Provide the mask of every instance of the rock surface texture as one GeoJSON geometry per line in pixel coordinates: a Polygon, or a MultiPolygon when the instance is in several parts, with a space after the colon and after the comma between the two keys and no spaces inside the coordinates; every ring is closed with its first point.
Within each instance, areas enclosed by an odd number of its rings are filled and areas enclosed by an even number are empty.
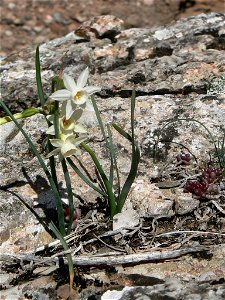
{"type": "MultiPolygon", "coordinates": [[[[221,13],[210,13],[187,18],[165,27],[123,29],[123,21],[113,16],[96,17],[82,24],[75,32],[41,45],[40,54],[44,89],[46,96],[50,95],[50,83],[52,78],[62,70],[75,78],[88,65],[91,71],[90,84],[103,87],[95,97],[103,118],[108,123],[117,123],[129,132],[130,95],[134,87],[136,91],[135,133],[142,152],[139,174],[127,201],[127,207],[136,209],[140,217],[172,216],[176,214],[184,215],[199,206],[199,201],[179,189],[175,192],[168,189],[161,189],[154,183],[154,179],[165,172],[165,164],[174,160],[184,144],[200,162],[204,163],[209,152],[213,150],[213,145],[206,130],[197,123],[176,120],[191,118],[199,121],[206,126],[218,141],[222,138],[225,125],[225,15],[221,13]],[[174,121],[164,128],[166,120],[174,121]],[[156,152],[156,141],[160,141],[156,152]]],[[[0,127],[0,169],[1,185],[11,185],[31,206],[34,200],[39,202],[51,200],[51,194],[38,164],[22,136],[13,124],[9,123],[0,127]]],[[[18,112],[25,108],[38,105],[34,65],[35,49],[26,49],[3,60],[1,68],[2,84],[2,96],[5,102],[13,112],[18,112]]],[[[3,242],[1,250],[7,246],[8,252],[19,252],[34,247],[36,235],[40,235],[39,243],[49,238],[41,234],[42,230],[30,214],[25,209],[15,196],[0,191],[0,208],[3,242]],[[21,227],[24,228],[26,240],[21,234],[21,227]],[[16,243],[12,239],[12,234],[17,237],[16,243]]],[[[189,281],[193,279],[201,281],[224,277],[224,261],[221,256],[223,244],[215,252],[209,264],[190,262],[193,269],[189,270],[190,260],[183,260],[172,266],[165,262],[157,271],[154,277],[165,279],[170,276],[189,281]],[[191,273],[195,268],[199,268],[197,273],[191,273]]],[[[168,294],[163,286],[126,289],[124,296],[119,295],[117,299],[136,299],[158,299],[156,294],[163,299],[178,299],[185,296],[181,299],[222,299],[225,295],[224,285],[220,284],[215,288],[208,282],[205,286],[205,294],[198,290],[194,284],[181,293],[182,285],[174,290],[173,283],[168,284],[168,294]]],[[[42,116],[36,116],[21,122],[44,155],[43,143],[45,126],[42,116]]],[[[93,141],[92,145],[105,168],[108,165],[103,145],[98,142],[101,138],[94,116],[86,115],[86,123],[90,129],[93,141]]],[[[119,136],[115,134],[117,147],[120,157],[118,162],[122,175],[126,175],[129,170],[128,144],[119,136]]],[[[77,176],[73,175],[76,193],[91,205],[95,202],[97,195],[84,186],[77,176]]],[[[91,161],[85,153],[83,159],[87,164],[91,161]]],[[[154,265],[148,269],[154,273],[154,265]]]]}
{"type": "Polygon", "coordinates": [[[163,25],[180,18],[195,15],[200,13],[219,12],[224,12],[224,0],[197,0],[193,1],[187,0],[126,0],[122,1],[106,0],[75,0],[71,1],[65,0],[53,0],[49,1],[45,0],[1,0],[1,19],[0,23],[1,39],[1,43],[0,56],[4,57],[8,56],[16,50],[24,48],[31,44],[36,45],[65,34],[79,27],[81,23],[88,20],[94,16],[112,14],[125,21],[125,28],[136,27],[149,27],[163,25]]]}

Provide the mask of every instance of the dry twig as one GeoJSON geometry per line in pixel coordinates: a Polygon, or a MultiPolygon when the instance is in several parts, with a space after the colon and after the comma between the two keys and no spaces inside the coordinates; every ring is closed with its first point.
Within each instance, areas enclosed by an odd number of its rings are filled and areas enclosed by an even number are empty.
{"type": "MultiPolygon", "coordinates": [[[[102,254],[98,255],[91,255],[77,256],[72,254],[72,258],[73,260],[74,266],[97,266],[95,267],[104,266],[108,266],[134,264],[159,261],[162,261],[179,257],[187,254],[205,251],[209,249],[203,246],[192,248],[184,248],[172,250],[149,251],[149,252],[140,253],[124,255],[125,254],[117,255],[108,255],[102,256],[102,254]]],[[[34,257],[26,254],[20,255],[5,254],[0,256],[0,260],[5,261],[23,261],[23,262],[31,260],[39,264],[48,262],[48,264],[51,263],[58,265],[60,259],[54,255],[52,257],[46,258],[34,257]]],[[[66,265],[67,263],[67,259],[63,257],[59,257],[63,260],[66,265]]],[[[64,255],[68,253],[68,251],[60,252],[64,255]]]]}

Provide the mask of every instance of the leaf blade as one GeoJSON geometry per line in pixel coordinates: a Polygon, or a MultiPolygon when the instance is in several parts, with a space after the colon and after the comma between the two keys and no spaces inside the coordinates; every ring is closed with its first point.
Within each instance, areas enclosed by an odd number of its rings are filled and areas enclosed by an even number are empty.
{"type": "Polygon", "coordinates": [[[42,85],[41,74],[40,59],[39,50],[39,46],[37,46],[36,51],[35,62],[36,76],[36,80],[38,95],[42,108],[44,108],[45,102],[45,98],[42,85]]]}

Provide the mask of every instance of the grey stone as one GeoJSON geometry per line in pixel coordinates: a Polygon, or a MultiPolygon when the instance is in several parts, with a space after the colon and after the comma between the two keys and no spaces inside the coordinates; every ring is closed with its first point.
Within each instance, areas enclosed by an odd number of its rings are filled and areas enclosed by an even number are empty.
{"type": "Polygon", "coordinates": [[[198,199],[194,199],[190,193],[187,194],[183,193],[181,194],[176,197],[176,213],[180,215],[183,215],[191,212],[197,208],[198,207],[199,207],[200,202],[198,199]]]}
{"type": "Polygon", "coordinates": [[[134,287],[124,287],[122,291],[109,290],[102,295],[101,300],[112,300],[110,299],[119,300],[131,300],[129,299],[138,300],[142,300],[165,299],[169,299],[173,300],[178,299],[194,300],[199,299],[210,299],[220,300],[224,299],[225,293],[225,284],[220,286],[216,285],[211,285],[208,283],[197,284],[193,282],[187,284],[174,280],[168,280],[163,284],[159,284],[151,286],[141,287],[140,286],[134,287]]]}
{"type": "Polygon", "coordinates": [[[123,231],[122,228],[127,227],[133,227],[138,226],[139,222],[139,218],[140,216],[135,210],[129,209],[128,210],[124,210],[120,213],[116,214],[113,219],[113,230],[116,230],[121,229],[124,233],[124,229],[123,231]]]}
{"type": "MultiPolygon", "coordinates": [[[[107,18],[112,21],[112,17],[99,18],[95,33],[85,25],[86,35],[82,36],[72,33],[44,44],[40,48],[40,52],[44,91],[47,99],[51,93],[50,86],[51,80],[55,74],[59,74],[62,63],[65,71],[76,79],[80,72],[88,65],[91,71],[90,84],[102,87],[102,91],[95,96],[104,121],[108,123],[117,123],[130,132],[130,99],[131,91],[134,87],[137,93],[135,116],[135,134],[141,150],[141,159],[138,176],[132,188],[126,205],[130,208],[135,209],[142,218],[164,215],[169,216],[174,215],[175,196],[167,195],[165,191],[157,188],[151,180],[157,177],[162,166],[182,149],[181,144],[185,145],[198,159],[199,163],[204,163],[209,152],[214,148],[205,129],[195,123],[177,122],[178,118],[191,118],[201,121],[219,141],[223,136],[225,113],[224,88],[219,86],[223,84],[224,64],[225,56],[221,42],[225,20],[225,14],[210,13],[184,19],[165,27],[122,30],[119,25],[115,27],[113,39],[107,26],[107,18]],[[177,121],[164,128],[165,120],[177,121]],[[156,151],[156,140],[160,140],[156,151]]],[[[0,165],[1,185],[10,184],[31,206],[35,200],[51,200],[48,183],[37,161],[23,137],[11,123],[1,126],[2,138],[0,165]],[[22,171],[25,166],[26,174],[22,171]]],[[[38,105],[35,81],[34,58],[34,49],[27,49],[2,61],[1,71],[2,85],[2,95],[5,102],[13,112],[18,112],[25,108],[38,105]]],[[[202,293],[200,287],[206,291],[205,299],[224,299],[224,287],[206,283],[183,288],[181,283],[167,283],[167,285],[157,285],[153,287],[138,287],[126,289],[125,299],[145,297],[161,297],[175,299],[179,295],[193,299],[202,293]]],[[[0,212],[4,230],[13,228],[18,233],[23,234],[20,225],[31,230],[29,237],[18,236],[16,248],[34,246],[31,242],[39,228],[35,228],[35,223],[33,218],[16,197],[0,191],[0,212]]],[[[35,116],[27,120],[22,121],[23,127],[29,133],[44,158],[45,154],[43,139],[46,126],[41,116],[35,116]]],[[[118,159],[118,163],[123,183],[129,171],[130,161],[130,144],[113,131],[118,159]]],[[[88,123],[92,141],[90,145],[96,152],[104,169],[108,170],[109,166],[105,146],[98,142],[102,137],[99,130],[95,125],[97,120],[93,117],[88,123]]],[[[98,194],[90,189],[73,173],[71,177],[77,198],[81,197],[86,205],[95,205],[98,194]]],[[[199,204],[180,199],[178,210],[181,215],[196,209],[199,204]]],[[[190,270],[184,272],[180,264],[178,277],[185,277],[188,281],[197,277],[203,278],[207,270],[192,274],[190,270]]],[[[209,264],[213,272],[221,267],[222,258],[218,259],[218,255],[209,264]]],[[[94,169],[90,157],[85,153],[81,158],[90,168],[90,173],[94,176],[94,169]]],[[[1,247],[7,246],[8,251],[15,252],[10,239],[6,233],[6,239],[1,247]]],[[[62,169],[58,168],[59,180],[63,181],[62,169]]],[[[167,273],[162,267],[160,274],[167,273]]],[[[33,295],[29,290],[29,298],[33,295]]],[[[118,24],[123,24],[118,20],[118,24]]]]}
{"type": "MultiPolygon", "coordinates": [[[[213,147],[204,128],[194,123],[176,122],[163,129],[164,121],[190,117],[200,121],[208,127],[216,138],[222,138],[225,118],[225,104],[222,89],[217,89],[212,96],[210,91],[216,82],[223,82],[225,54],[220,50],[218,34],[222,32],[225,21],[225,14],[212,13],[204,16],[204,14],[179,21],[166,27],[147,29],[134,28],[122,30],[122,21],[112,16],[99,17],[83,25],[87,33],[95,27],[98,33],[90,36],[90,41],[71,33],[64,37],[49,42],[40,46],[40,54],[44,89],[47,97],[50,93],[50,82],[52,77],[60,71],[62,55],[64,71],[75,77],[87,64],[91,71],[90,84],[103,87],[101,92],[95,97],[105,123],[119,123],[125,130],[130,131],[129,117],[131,88],[135,87],[137,92],[135,118],[135,133],[141,149],[142,156],[139,168],[139,176],[134,184],[129,197],[130,207],[136,209],[141,217],[149,217],[174,214],[173,207],[175,198],[158,189],[150,182],[152,177],[156,178],[161,163],[153,163],[153,157],[164,161],[169,157],[174,157],[181,149],[173,143],[184,144],[202,162],[213,147]],[[113,30],[117,33],[114,41],[103,37],[113,30]],[[155,144],[157,139],[161,140],[155,152],[155,144]],[[197,127],[199,136],[193,135],[197,127]],[[146,56],[144,49],[152,54],[146,56]]],[[[16,58],[12,57],[3,61],[1,69],[2,83],[2,94],[5,102],[15,113],[30,105],[37,106],[37,93],[35,85],[34,50],[29,49],[16,58]]],[[[36,176],[44,176],[36,159],[31,152],[25,140],[12,123],[1,126],[1,174],[2,184],[20,180],[26,180],[21,167],[28,169],[32,180],[36,183],[36,176]]],[[[46,126],[42,116],[36,116],[22,122],[24,128],[29,134],[43,155],[45,155],[43,139],[46,126]]],[[[116,148],[119,154],[118,163],[121,173],[121,181],[125,179],[129,171],[130,160],[128,155],[130,146],[122,137],[113,133],[116,139],[116,148]]],[[[98,194],[88,189],[76,175],[72,180],[76,183],[76,194],[90,203],[94,203],[98,194]]],[[[96,127],[96,118],[87,116],[85,118],[93,140],[102,138],[96,127]]],[[[95,142],[91,143],[103,166],[107,171],[108,165],[103,146],[95,142]]],[[[184,214],[196,208],[198,203],[185,201],[179,204],[179,213],[184,214]]],[[[17,209],[20,204],[11,196],[0,193],[12,204],[16,202],[17,209]]],[[[47,185],[40,195],[40,201],[47,195],[51,198],[47,185]]],[[[29,202],[30,194],[25,188],[18,189],[29,202]]],[[[83,158],[87,164],[92,164],[89,156],[84,153],[83,158]]],[[[1,206],[6,208],[4,199],[1,206]]],[[[59,169],[60,178],[64,177],[59,169]]]]}

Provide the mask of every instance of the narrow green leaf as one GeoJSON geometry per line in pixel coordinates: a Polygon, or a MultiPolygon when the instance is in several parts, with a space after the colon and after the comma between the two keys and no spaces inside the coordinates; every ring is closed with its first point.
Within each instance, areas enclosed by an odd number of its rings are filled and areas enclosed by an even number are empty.
{"type": "Polygon", "coordinates": [[[110,144],[106,135],[106,133],[104,127],[99,110],[93,95],[91,97],[92,102],[95,112],[100,128],[105,142],[110,154],[110,168],[109,181],[112,187],[113,183],[114,168],[113,165],[113,152],[112,154],[110,144]]]}
{"type": "MultiPolygon", "coordinates": [[[[26,109],[20,113],[17,113],[13,115],[15,119],[20,119],[29,117],[41,112],[40,108],[30,108],[26,109]]],[[[0,125],[2,125],[8,122],[11,122],[12,120],[9,116],[5,116],[7,117],[0,118],[0,125]]]]}
{"type": "Polygon", "coordinates": [[[125,131],[119,126],[118,125],[113,123],[112,125],[117,132],[120,133],[120,134],[131,142],[132,142],[132,138],[130,134],[129,134],[125,131]]]}
{"type": "Polygon", "coordinates": [[[112,137],[109,125],[107,125],[107,130],[109,138],[108,149],[110,153],[110,168],[109,177],[109,181],[111,185],[112,186],[113,186],[114,172],[114,149],[113,144],[112,137]]]}
{"type": "Polygon", "coordinates": [[[109,204],[111,216],[111,220],[115,214],[116,210],[116,203],[115,198],[112,187],[113,188],[108,179],[94,152],[91,150],[89,146],[84,143],[81,143],[81,146],[88,152],[92,159],[101,177],[106,189],[108,197],[109,204]]]}
{"type": "MultiPolygon", "coordinates": [[[[111,152],[112,160],[111,165],[113,165],[114,163],[117,178],[117,182],[118,194],[120,194],[120,180],[119,171],[117,163],[116,155],[113,143],[111,130],[109,125],[107,125],[108,134],[109,140],[110,154],[111,152]]],[[[113,168],[111,172],[113,173],[113,168]]],[[[113,175],[114,174],[110,175],[113,176],[113,175]]]]}
{"type": "Polygon", "coordinates": [[[69,222],[67,230],[67,235],[71,232],[71,228],[73,221],[74,208],[73,199],[73,194],[71,184],[71,182],[67,166],[65,159],[63,159],[61,163],[62,165],[64,176],[66,184],[67,193],[69,204],[69,222]]]}
{"type": "Polygon", "coordinates": [[[134,117],[135,103],[135,99],[136,95],[134,90],[132,91],[131,104],[131,130],[132,134],[131,136],[120,127],[118,125],[114,124],[113,125],[114,128],[123,136],[131,142],[132,146],[132,158],[130,171],[124,184],[118,199],[117,206],[117,213],[121,212],[122,209],[126,199],[130,191],[132,185],[135,179],[137,174],[138,166],[140,159],[140,152],[134,136],[134,117]]]}
{"type": "Polygon", "coordinates": [[[103,123],[101,118],[100,113],[97,106],[96,102],[93,95],[92,94],[91,99],[95,112],[100,128],[105,142],[108,148],[109,148],[109,144],[105,131],[103,123]]]}
{"type": "Polygon", "coordinates": [[[36,72],[36,80],[38,95],[42,108],[44,109],[45,102],[45,98],[42,85],[41,74],[40,62],[39,51],[39,47],[37,47],[36,50],[35,66],[36,72]]]}
{"type": "Polygon", "coordinates": [[[136,93],[134,89],[132,90],[131,103],[131,126],[132,136],[131,134],[132,138],[132,146],[134,149],[135,145],[135,141],[134,138],[135,140],[134,133],[134,115],[135,105],[136,93]]]}
{"type": "Polygon", "coordinates": [[[55,197],[56,204],[58,216],[60,232],[64,235],[66,234],[65,230],[64,217],[62,204],[60,196],[56,185],[48,169],[38,151],[32,141],[23,129],[22,127],[14,117],[13,115],[7,107],[2,100],[0,100],[0,104],[7,115],[9,115],[12,120],[18,128],[25,138],[29,145],[32,151],[37,158],[48,179],[53,192],[55,197]]]}
{"type": "Polygon", "coordinates": [[[140,160],[140,152],[138,148],[136,147],[132,154],[132,161],[130,171],[124,184],[120,194],[119,197],[117,204],[117,212],[121,212],[122,209],[126,199],[130,191],[132,185],[136,177],[138,169],[138,165],[140,160]]]}
{"type": "Polygon", "coordinates": [[[72,158],[67,158],[67,161],[71,167],[84,182],[86,183],[93,189],[103,196],[107,198],[107,194],[105,193],[101,190],[95,185],[94,185],[92,181],[87,178],[79,169],[74,163],[71,159],[72,158]]]}

